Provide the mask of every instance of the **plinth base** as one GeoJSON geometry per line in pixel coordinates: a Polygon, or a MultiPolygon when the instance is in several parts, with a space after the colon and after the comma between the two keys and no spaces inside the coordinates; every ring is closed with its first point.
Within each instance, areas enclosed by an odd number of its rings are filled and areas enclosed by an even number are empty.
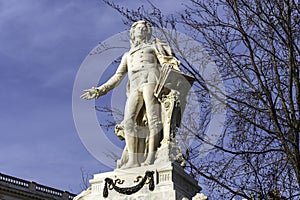
{"type": "Polygon", "coordinates": [[[181,200],[185,198],[190,199],[198,193],[202,188],[198,185],[196,180],[195,180],[184,171],[182,167],[175,163],[170,163],[163,165],[158,166],[157,164],[143,167],[132,168],[123,170],[121,169],[117,169],[113,171],[99,174],[95,174],[93,179],[90,181],[91,187],[74,198],[74,200],[142,200],[146,199],[153,200],[161,199],[172,200],[181,200]],[[105,178],[110,178],[114,180],[120,179],[125,181],[121,184],[115,183],[119,188],[132,187],[139,183],[133,181],[139,176],[144,176],[146,171],[154,171],[154,179],[155,187],[153,191],[150,191],[148,185],[144,185],[142,189],[135,193],[130,195],[123,194],[119,193],[114,190],[108,190],[108,194],[107,198],[103,198],[103,190],[105,186],[105,178]]]}

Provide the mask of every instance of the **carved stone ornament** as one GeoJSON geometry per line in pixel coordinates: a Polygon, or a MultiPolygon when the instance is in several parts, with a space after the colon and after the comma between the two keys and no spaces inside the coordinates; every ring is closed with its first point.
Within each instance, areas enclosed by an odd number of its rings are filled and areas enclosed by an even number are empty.
{"type": "Polygon", "coordinates": [[[145,184],[149,184],[149,190],[152,191],[155,189],[154,180],[153,176],[154,172],[152,171],[146,171],[145,175],[143,178],[140,176],[138,176],[134,182],[138,182],[138,180],[142,178],[142,180],[136,185],[132,187],[128,187],[122,188],[117,186],[117,183],[121,184],[123,183],[120,179],[116,179],[114,182],[112,178],[106,178],[105,181],[105,185],[103,191],[103,196],[104,198],[108,197],[108,189],[111,190],[113,189],[122,194],[129,195],[133,194],[139,191],[145,184]]]}
{"type": "Polygon", "coordinates": [[[193,200],[208,200],[208,197],[202,193],[199,194],[198,192],[192,199],[193,200]]]}

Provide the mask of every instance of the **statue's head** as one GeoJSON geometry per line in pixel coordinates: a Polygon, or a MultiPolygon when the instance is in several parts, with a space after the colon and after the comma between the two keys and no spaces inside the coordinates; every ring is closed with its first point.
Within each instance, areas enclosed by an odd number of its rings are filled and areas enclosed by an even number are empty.
{"type": "Polygon", "coordinates": [[[136,22],[131,26],[130,33],[130,41],[132,46],[134,46],[136,45],[136,41],[141,41],[148,42],[150,39],[152,34],[152,30],[150,24],[145,21],[141,20],[136,22]]]}

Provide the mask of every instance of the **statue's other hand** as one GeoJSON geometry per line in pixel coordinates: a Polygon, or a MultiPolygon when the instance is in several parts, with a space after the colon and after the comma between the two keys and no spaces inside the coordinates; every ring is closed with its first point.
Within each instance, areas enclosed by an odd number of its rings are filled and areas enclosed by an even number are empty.
{"type": "Polygon", "coordinates": [[[98,98],[100,96],[99,93],[98,89],[96,87],[93,87],[91,88],[83,91],[85,92],[79,97],[87,100],[90,100],[94,98],[98,98]]]}
{"type": "Polygon", "coordinates": [[[90,89],[84,90],[84,93],[79,97],[87,100],[90,100],[96,98],[96,99],[100,97],[101,96],[105,95],[107,92],[105,86],[100,86],[99,88],[95,87],[93,87],[90,89]]]}

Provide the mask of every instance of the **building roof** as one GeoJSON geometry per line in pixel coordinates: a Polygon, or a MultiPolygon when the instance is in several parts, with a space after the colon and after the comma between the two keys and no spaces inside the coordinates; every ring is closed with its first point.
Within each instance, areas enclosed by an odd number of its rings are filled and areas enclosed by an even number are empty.
{"type": "Polygon", "coordinates": [[[33,182],[14,177],[0,173],[0,200],[5,199],[20,199],[25,200],[29,199],[44,200],[72,200],[76,195],[69,192],[60,190],[50,187],[33,182]]]}

